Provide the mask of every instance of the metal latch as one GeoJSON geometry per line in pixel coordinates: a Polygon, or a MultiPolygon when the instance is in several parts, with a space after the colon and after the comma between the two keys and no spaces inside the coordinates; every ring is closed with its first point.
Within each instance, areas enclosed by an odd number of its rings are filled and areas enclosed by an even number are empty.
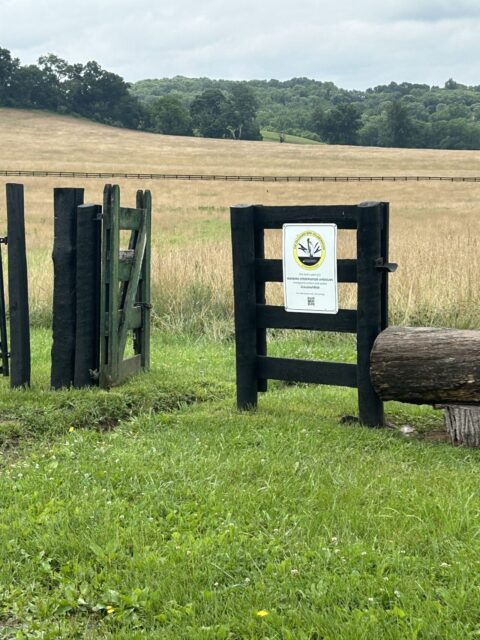
{"type": "Polygon", "coordinates": [[[385,262],[383,258],[378,258],[375,262],[375,266],[377,270],[381,271],[385,271],[391,273],[395,272],[397,270],[398,264],[396,263],[385,262]]]}

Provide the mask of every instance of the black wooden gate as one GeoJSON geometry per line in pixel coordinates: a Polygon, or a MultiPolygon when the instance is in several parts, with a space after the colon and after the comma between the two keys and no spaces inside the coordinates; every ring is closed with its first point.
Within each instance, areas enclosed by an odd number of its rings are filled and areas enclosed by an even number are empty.
{"type": "Polygon", "coordinates": [[[388,325],[388,272],[394,270],[396,266],[388,263],[388,232],[389,208],[387,203],[370,202],[358,205],[336,206],[239,206],[231,208],[236,349],[237,403],[239,410],[256,407],[258,391],[266,391],[266,380],[272,379],[353,387],[358,387],[359,417],[361,422],[370,426],[384,425],[383,403],[373,389],[369,375],[370,354],[375,338],[388,325]],[[287,312],[283,307],[265,305],[265,282],[283,282],[282,260],[264,259],[264,229],[281,229],[285,223],[334,223],[340,229],[356,230],[357,246],[357,259],[337,261],[338,282],[357,283],[357,310],[341,309],[334,315],[311,313],[287,312]],[[268,357],[267,352],[267,328],[295,329],[357,333],[357,364],[268,357]]]}

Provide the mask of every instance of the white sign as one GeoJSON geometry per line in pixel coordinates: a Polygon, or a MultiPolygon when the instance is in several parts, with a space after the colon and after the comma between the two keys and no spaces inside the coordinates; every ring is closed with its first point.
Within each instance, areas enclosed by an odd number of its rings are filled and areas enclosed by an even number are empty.
{"type": "Polygon", "coordinates": [[[338,313],[338,298],[336,250],[337,226],[333,224],[284,224],[283,229],[283,257],[284,299],[286,311],[312,313],[338,313]]]}

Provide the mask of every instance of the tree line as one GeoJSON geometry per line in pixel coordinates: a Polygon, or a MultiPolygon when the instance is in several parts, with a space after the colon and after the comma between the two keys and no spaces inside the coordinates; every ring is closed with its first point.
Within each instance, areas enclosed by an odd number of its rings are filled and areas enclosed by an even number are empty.
{"type": "Polygon", "coordinates": [[[287,133],[331,144],[452,149],[480,149],[480,86],[466,86],[449,79],[442,88],[421,84],[392,82],[362,91],[341,89],[333,83],[303,78],[287,80],[256,80],[241,82],[184,77],[144,80],[131,85],[118,75],[103,69],[97,62],[70,63],[52,54],[41,57],[37,64],[23,65],[6,49],[0,48],[0,106],[45,109],[53,112],[74,114],[111,125],[166,134],[253,140],[262,140],[261,129],[277,132],[280,140],[287,133]]]}
{"type": "MultiPolygon", "coordinates": [[[[285,81],[273,80],[253,80],[245,83],[254,93],[258,105],[256,121],[260,129],[296,135],[331,144],[345,144],[371,146],[455,149],[480,149],[480,86],[465,86],[450,79],[441,87],[422,84],[392,82],[362,91],[341,89],[333,83],[303,78],[295,78],[285,81]]],[[[207,78],[178,77],[141,81],[132,85],[131,92],[147,104],[167,95],[179,101],[186,107],[205,91],[218,90],[228,92],[232,83],[226,80],[214,80],[207,78]]]]}
{"type": "Polygon", "coordinates": [[[187,106],[174,95],[165,95],[149,101],[141,100],[131,89],[131,85],[118,75],[105,70],[95,61],[72,64],[52,54],[41,57],[36,65],[23,65],[6,49],[0,47],[0,106],[9,107],[42,109],[65,114],[73,114],[111,125],[174,135],[198,135],[208,137],[261,140],[260,130],[255,120],[258,105],[253,91],[245,82],[232,83],[228,90],[208,89],[193,97],[187,106]]]}

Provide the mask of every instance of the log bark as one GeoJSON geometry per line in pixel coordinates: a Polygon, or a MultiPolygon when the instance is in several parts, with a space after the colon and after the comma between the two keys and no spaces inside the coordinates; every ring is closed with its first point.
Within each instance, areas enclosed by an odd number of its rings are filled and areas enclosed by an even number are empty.
{"type": "Polygon", "coordinates": [[[452,444],[463,445],[471,447],[480,447],[480,407],[468,406],[446,406],[444,415],[446,429],[449,434],[452,444]]]}
{"type": "Polygon", "coordinates": [[[391,327],[379,334],[372,349],[370,374],[375,391],[384,400],[395,400],[417,404],[464,405],[480,405],[480,331],[430,328],[391,327]]]}

